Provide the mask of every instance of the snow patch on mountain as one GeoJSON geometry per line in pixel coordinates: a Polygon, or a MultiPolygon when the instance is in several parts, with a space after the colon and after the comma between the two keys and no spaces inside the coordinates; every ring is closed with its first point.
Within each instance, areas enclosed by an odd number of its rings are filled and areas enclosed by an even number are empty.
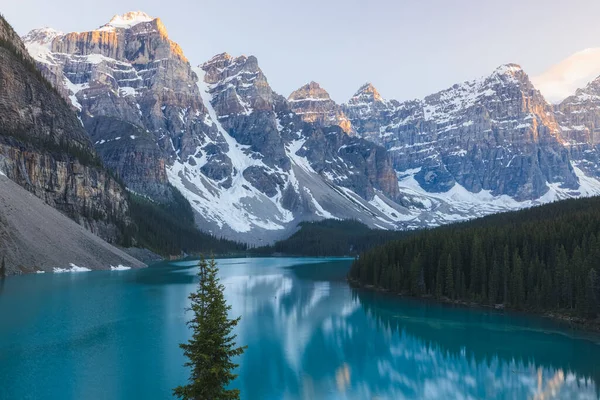
{"type": "Polygon", "coordinates": [[[136,25],[141,23],[150,22],[155,19],[146,14],[146,13],[140,11],[134,12],[129,12],[122,15],[116,15],[106,24],[98,29],[98,31],[113,31],[117,28],[124,29],[128,29],[136,25]]]}
{"type": "Polygon", "coordinates": [[[280,230],[285,228],[285,224],[291,222],[294,218],[292,213],[284,208],[280,203],[282,196],[281,190],[272,199],[256,189],[242,174],[248,167],[257,166],[275,172],[259,160],[249,155],[249,146],[240,145],[221,125],[212,104],[208,86],[204,80],[204,71],[199,67],[195,71],[199,78],[197,84],[211,121],[225,140],[229,149],[227,155],[232,163],[234,172],[231,187],[225,188],[201,173],[200,168],[203,164],[202,159],[196,161],[201,165],[190,165],[188,161],[178,159],[167,170],[169,181],[183,193],[194,209],[207,219],[216,222],[220,229],[225,225],[236,232],[242,233],[250,231],[254,228],[269,230],[280,230]],[[265,213],[253,213],[253,207],[259,207],[259,203],[266,207],[270,210],[265,213]]]}
{"type": "Polygon", "coordinates": [[[484,190],[474,193],[457,183],[449,190],[443,193],[433,193],[425,191],[414,177],[422,170],[418,168],[398,173],[400,189],[402,193],[413,201],[422,205],[421,209],[412,209],[414,218],[406,220],[413,222],[407,227],[414,228],[422,226],[428,226],[432,227],[454,222],[463,221],[496,213],[511,211],[527,208],[570,198],[585,197],[600,195],[600,180],[585,175],[583,171],[577,167],[576,163],[571,164],[580,182],[579,188],[575,190],[561,187],[560,183],[548,183],[549,190],[542,196],[537,199],[519,202],[507,195],[494,196],[489,190],[484,190]]]}
{"type": "Polygon", "coordinates": [[[51,47],[52,42],[54,39],[63,35],[63,33],[48,27],[33,30],[23,37],[24,44],[30,55],[38,62],[54,64],[54,58],[52,54],[51,47]]]}

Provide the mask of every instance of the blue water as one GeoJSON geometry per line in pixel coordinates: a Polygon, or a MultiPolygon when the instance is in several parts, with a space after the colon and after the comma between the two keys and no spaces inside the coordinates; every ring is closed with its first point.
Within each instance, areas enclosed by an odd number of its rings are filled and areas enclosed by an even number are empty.
{"type": "MultiPolygon", "coordinates": [[[[597,336],[577,334],[541,318],[449,307],[350,288],[343,279],[350,262],[342,260],[272,258],[219,260],[227,300],[232,306],[232,316],[243,316],[237,330],[238,342],[249,347],[240,360],[239,376],[232,386],[239,388],[244,399],[457,399],[596,398],[600,367],[600,344],[597,336]]],[[[173,387],[186,383],[187,373],[178,343],[188,340],[186,305],[188,293],[195,289],[195,270],[190,263],[160,264],[144,270],[33,275],[7,278],[0,294],[0,399],[169,399],[173,387]]]]}

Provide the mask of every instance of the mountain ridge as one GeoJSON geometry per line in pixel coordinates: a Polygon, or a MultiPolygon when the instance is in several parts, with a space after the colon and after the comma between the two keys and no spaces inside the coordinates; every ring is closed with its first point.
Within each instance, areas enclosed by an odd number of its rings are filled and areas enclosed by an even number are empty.
{"type": "MultiPolygon", "coordinates": [[[[368,224],[393,228],[397,225],[389,214],[407,214],[408,210],[385,197],[397,198],[397,182],[384,150],[362,139],[348,137],[335,127],[324,131],[318,126],[308,126],[291,110],[286,99],[273,91],[253,56],[233,57],[225,53],[217,55],[197,69],[193,69],[177,45],[157,28],[157,18],[147,23],[145,16],[141,22],[101,32],[94,31],[56,36],[49,41],[50,55],[36,59],[41,68],[72,102],[104,162],[123,179],[130,189],[159,201],[170,201],[166,184],[171,183],[187,197],[196,211],[199,226],[211,233],[223,232],[238,241],[249,230],[259,230],[266,240],[274,240],[294,230],[298,221],[323,217],[357,218],[368,224]],[[385,210],[369,204],[377,196],[378,202],[389,203],[385,210]],[[235,201],[233,207],[220,207],[224,198],[235,201]],[[138,169],[135,164],[150,162],[150,168],[138,169]],[[151,49],[145,43],[154,43],[151,49]]],[[[31,34],[27,45],[34,51],[40,47],[40,36],[31,34]]]]}
{"type": "MultiPolygon", "coordinates": [[[[122,177],[132,190],[162,201],[169,201],[168,182],[178,188],[194,206],[199,226],[211,233],[222,232],[237,240],[254,230],[262,240],[273,241],[291,233],[298,221],[326,218],[360,218],[371,227],[403,229],[435,225],[559,199],[600,193],[600,184],[565,138],[556,114],[517,64],[503,64],[481,79],[461,83],[421,99],[401,102],[383,99],[373,84],[364,84],[346,104],[337,104],[318,83],[311,82],[285,98],[272,89],[255,56],[217,55],[193,69],[178,45],[169,39],[165,29],[147,15],[137,14],[121,18],[107,31],[64,35],[65,40],[52,39],[50,55],[35,58],[44,74],[60,76],[51,81],[73,102],[105,163],[122,177]],[[101,77],[106,67],[120,74],[115,83],[101,77]],[[149,162],[152,179],[131,165],[149,162]],[[127,54],[111,47],[115,39],[131,52],[127,54]],[[138,51],[149,40],[156,45],[154,51],[138,51]],[[95,42],[107,40],[106,48],[99,49],[95,42]],[[150,63],[162,55],[157,68],[150,63]],[[161,72],[168,65],[169,73],[161,72]]],[[[27,43],[31,52],[40,53],[40,39],[31,37],[27,43]]]]}

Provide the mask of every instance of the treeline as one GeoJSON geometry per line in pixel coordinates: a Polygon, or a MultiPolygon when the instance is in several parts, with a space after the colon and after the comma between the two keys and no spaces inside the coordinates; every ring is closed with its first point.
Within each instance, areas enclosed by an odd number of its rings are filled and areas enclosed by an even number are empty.
{"type": "Polygon", "coordinates": [[[80,165],[105,169],[101,159],[91,148],[87,148],[83,145],[75,141],[63,137],[57,138],[51,134],[45,137],[36,136],[25,130],[9,129],[0,126],[0,136],[4,137],[7,144],[15,146],[32,147],[39,151],[50,154],[60,159],[66,155],[78,160],[80,165]],[[11,142],[11,138],[15,140],[11,142]]]}
{"type": "Polygon", "coordinates": [[[356,255],[373,247],[394,239],[397,239],[408,234],[407,232],[391,231],[371,229],[367,226],[355,220],[341,220],[329,219],[316,222],[303,222],[299,224],[300,230],[287,239],[277,242],[273,245],[259,248],[252,250],[255,254],[267,254],[280,253],[288,255],[317,256],[339,256],[356,255]]]}
{"type": "Polygon", "coordinates": [[[165,256],[187,254],[212,253],[216,254],[239,253],[247,250],[247,245],[216,237],[207,233],[201,232],[196,226],[194,220],[194,214],[190,204],[178,190],[172,187],[173,198],[171,202],[166,204],[161,204],[131,193],[129,194],[130,214],[133,223],[128,234],[129,238],[124,241],[128,244],[149,249],[158,254],[165,256]]]}
{"type": "Polygon", "coordinates": [[[391,242],[360,255],[349,272],[349,279],[364,285],[371,285],[398,293],[420,296],[428,295],[448,299],[494,305],[503,304],[508,308],[544,311],[556,311],[594,319],[599,312],[600,297],[600,197],[586,199],[568,200],[521,211],[496,215],[468,222],[423,231],[399,241],[391,242]]]}

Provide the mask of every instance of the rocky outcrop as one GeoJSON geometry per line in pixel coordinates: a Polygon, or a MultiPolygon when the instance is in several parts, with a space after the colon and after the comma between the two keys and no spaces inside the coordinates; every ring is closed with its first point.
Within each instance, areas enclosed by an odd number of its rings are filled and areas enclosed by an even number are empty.
{"type": "MultiPolygon", "coordinates": [[[[332,110],[342,111],[317,84],[313,83],[296,92],[287,101],[272,90],[255,57],[232,57],[227,54],[219,54],[202,66],[211,96],[211,103],[223,128],[241,144],[248,145],[267,166],[289,171],[294,155],[306,156],[311,168],[337,185],[349,188],[366,200],[372,200],[376,189],[393,199],[398,197],[397,181],[385,150],[366,141],[346,135],[340,124],[318,118],[307,118],[300,106],[310,107],[311,98],[325,99],[314,103],[328,103],[332,110]],[[298,148],[290,157],[289,148],[294,142],[298,148]]],[[[280,179],[281,189],[285,189],[284,179],[280,179]]],[[[263,173],[269,173],[263,168],[263,173]]]]}
{"type": "Polygon", "coordinates": [[[500,67],[487,77],[458,85],[420,100],[384,103],[371,87],[363,87],[345,108],[354,127],[360,135],[385,146],[392,155],[397,172],[413,171],[414,176],[422,188],[430,192],[447,192],[457,183],[472,192],[488,191],[494,196],[507,195],[519,201],[537,199],[549,190],[548,184],[556,183],[567,189],[575,189],[580,185],[570,163],[569,156],[551,107],[533,86],[521,68],[513,63],[500,67]]]}
{"type": "Polygon", "coordinates": [[[355,129],[363,137],[367,138],[372,137],[376,138],[380,133],[379,128],[386,125],[392,117],[392,113],[399,103],[394,101],[390,102],[383,99],[375,87],[371,83],[367,83],[360,87],[360,88],[348,102],[341,107],[352,122],[351,123],[356,125],[355,129]]]}
{"type": "Polygon", "coordinates": [[[74,108],[78,111],[84,124],[104,162],[116,171],[126,184],[136,191],[160,201],[169,201],[170,193],[165,168],[170,158],[194,156],[205,138],[215,137],[216,131],[205,123],[206,112],[196,86],[197,78],[179,46],[168,38],[167,32],[160,19],[150,17],[143,13],[129,13],[122,16],[116,16],[107,24],[94,31],[63,34],[47,29],[33,31],[25,37],[27,46],[47,77],[62,90],[66,90],[74,108]],[[119,155],[115,154],[115,140],[119,136],[129,142],[119,155]],[[140,160],[145,163],[143,168],[138,164],[140,160]],[[103,117],[102,121],[96,121],[96,117],[103,117]]]}
{"type": "Polygon", "coordinates": [[[306,122],[311,123],[316,123],[324,127],[333,126],[339,126],[347,133],[352,132],[352,127],[350,122],[342,110],[340,106],[331,99],[329,94],[315,82],[310,83],[293,92],[288,98],[291,109],[306,122]]]}
{"type": "Polygon", "coordinates": [[[120,240],[123,228],[128,224],[128,207],[124,188],[111,178],[102,165],[86,133],[74,113],[51,85],[42,78],[18,37],[6,22],[0,18],[0,131],[0,170],[11,179],[45,201],[49,205],[60,210],[105,239],[114,242],[120,240]]]}

